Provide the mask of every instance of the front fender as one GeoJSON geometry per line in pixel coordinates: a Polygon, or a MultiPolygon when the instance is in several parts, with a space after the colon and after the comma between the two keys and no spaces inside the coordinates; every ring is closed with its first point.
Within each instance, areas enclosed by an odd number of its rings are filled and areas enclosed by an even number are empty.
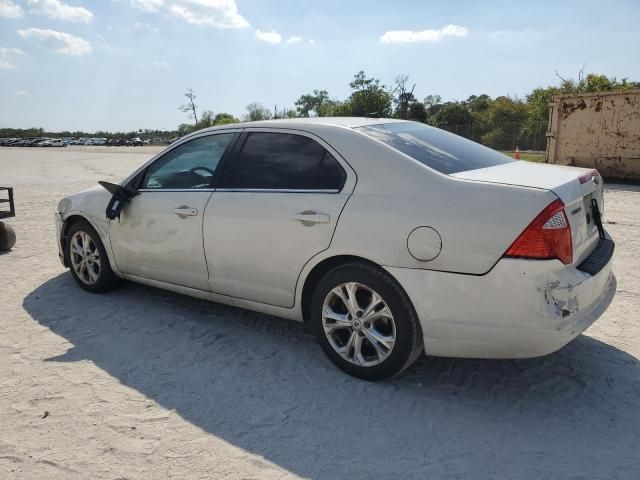
{"type": "Polygon", "coordinates": [[[87,221],[97,232],[106,250],[112,270],[117,274],[120,275],[114,260],[114,257],[109,237],[109,221],[106,217],[106,208],[111,198],[111,194],[98,185],[92,188],[69,196],[59,204],[64,205],[64,211],[59,212],[62,220],[62,228],[60,238],[61,246],[65,256],[64,260],[65,266],[68,266],[68,260],[65,246],[67,241],[66,234],[71,224],[76,218],[81,218],[87,221]]]}

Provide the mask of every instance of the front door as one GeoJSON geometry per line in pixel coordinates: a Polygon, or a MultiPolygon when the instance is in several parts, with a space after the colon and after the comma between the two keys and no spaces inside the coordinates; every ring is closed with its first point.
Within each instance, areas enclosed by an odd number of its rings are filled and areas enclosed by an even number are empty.
{"type": "Polygon", "coordinates": [[[328,248],[340,214],[355,184],[355,176],[346,163],[337,160],[338,155],[319,139],[303,133],[262,129],[248,129],[240,138],[223,176],[206,209],[203,229],[206,255],[210,274],[210,287],[213,292],[253,301],[284,307],[293,307],[297,280],[305,264],[316,254],[328,248]]]}
{"type": "Polygon", "coordinates": [[[145,278],[208,291],[208,272],[203,245],[202,230],[204,213],[212,193],[219,163],[234,138],[234,132],[200,136],[175,147],[148,166],[141,179],[139,192],[121,212],[120,218],[110,221],[109,232],[115,262],[121,272],[145,278]]]}

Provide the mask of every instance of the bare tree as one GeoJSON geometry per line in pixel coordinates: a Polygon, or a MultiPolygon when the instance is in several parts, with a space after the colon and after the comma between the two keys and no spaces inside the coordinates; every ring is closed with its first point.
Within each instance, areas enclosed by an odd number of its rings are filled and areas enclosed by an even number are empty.
{"type": "Polygon", "coordinates": [[[183,113],[188,113],[190,117],[194,120],[194,124],[198,124],[197,111],[197,105],[195,104],[196,94],[192,89],[188,89],[183,95],[188,99],[188,102],[184,104],[179,107],[180,111],[185,112],[183,113]]]}
{"type": "Polygon", "coordinates": [[[396,114],[399,118],[406,119],[408,116],[408,112],[409,104],[416,99],[413,94],[416,84],[414,83],[410,91],[408,91],[409,80],[409,76],[403,74],[397,76],[395,80],[395,87],[392,93],[396,95],[395,99],[396,107],[396,114]]]}

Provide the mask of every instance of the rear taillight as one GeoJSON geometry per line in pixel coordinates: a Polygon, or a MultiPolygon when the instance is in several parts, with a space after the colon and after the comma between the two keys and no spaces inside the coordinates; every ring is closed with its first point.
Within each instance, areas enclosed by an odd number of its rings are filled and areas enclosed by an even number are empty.
{"type": "Polygon", "coordinates": [[[597,178],[600,176],[598,171],[596,170],[592,170],[584,174],[579,177],[580,184],[584,184],[590,181],[595,177],[596,178],[596,182],[598,181],[597,178]]]}
{"type": "Polygon", "coordinates": [[[536,259],[552,259],[557,258],[565,264],[572,264],[572,245],[571,232],[567,217],[564,211],[564,203],[558,198],[545,208],[520,235],[507,251],[504,256],[510,257],[536,259]]]}

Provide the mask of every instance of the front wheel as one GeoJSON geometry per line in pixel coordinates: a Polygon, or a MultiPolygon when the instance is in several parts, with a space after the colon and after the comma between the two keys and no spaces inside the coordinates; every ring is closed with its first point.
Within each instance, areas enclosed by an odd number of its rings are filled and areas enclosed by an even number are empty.
{"type": "Polygon", "coordinates": [[[362,263],[352,263],[334,268],[321,279],[313,295],[311,321],[315,334],[323,349],[332,362],[346,373],[365,380],[381,380],[398,374],[411,365],[423,351],[423,342],[419,321],[410,300],[396,281],[382,268],[362,263]]]}
{"type": "Polygon", "coordinates": [[[86,220],[80,220],[71,225],[67,237],[66,247],[72,276],[79,286],[88,291],[95,293],[106,291],[112,289],[120,282],[111,269],[107,254],[98,234],[92,226],[86,220]]]}

